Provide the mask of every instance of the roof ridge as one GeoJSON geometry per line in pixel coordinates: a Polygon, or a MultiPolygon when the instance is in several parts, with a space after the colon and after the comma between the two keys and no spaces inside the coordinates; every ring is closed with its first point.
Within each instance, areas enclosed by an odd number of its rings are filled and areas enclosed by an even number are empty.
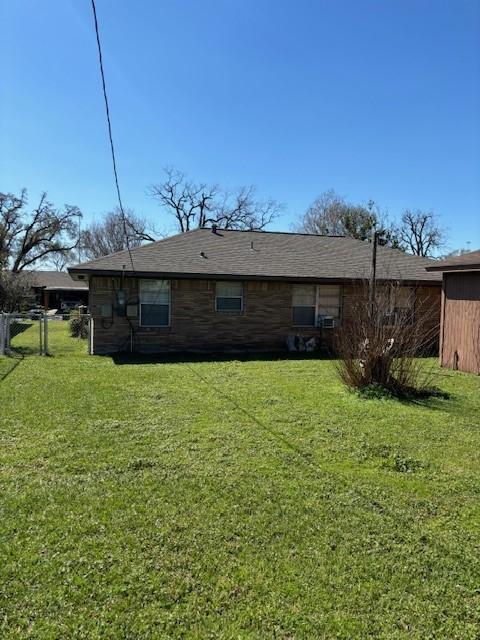
{"type": "MultiPolygon", "coordinates": [[[[266,230],[258,229],[230,229],[226,228],[216,227],[216,231],[226,232],[231,233],[251,233],[266,234],[289,235],[294,235],[318,237],[345,238],[351,237],[344,234],[321,234],[301,232],[289,231],[266,230]]],[[[198,231],[210,231],[213,233],[213,227],[203,227],[195,230],[198,231]]]]}

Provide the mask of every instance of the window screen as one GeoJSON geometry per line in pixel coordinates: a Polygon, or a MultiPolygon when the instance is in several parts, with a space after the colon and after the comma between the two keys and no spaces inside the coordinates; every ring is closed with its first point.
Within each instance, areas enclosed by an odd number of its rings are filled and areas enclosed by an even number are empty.
{"type": "Polygon", "coordinates": [[[321,317],[325,316],[332,317],[336,319],[340,319],[341,299],[340,285],[320,285],[318,288],[319,292],[318,297],[318,315],[321,317]]]}
{"type": "Polygon", "coordinates": [[[216,311],[239,312],[243,311],[243,284],[240,282],[216,282],[216,311]]]}
{"type": "Polygon", "coordinates": [[[140,324],[143,326],[168,326],[170,322],[170,281],[166,280],[155,280],[140,280],[140,324]]]}
{"type": "Polygon", "coordinates": [[[292,295],[293,317],[293,324],[299,326],[315,326],[316,304],[316,293],[315,286],[307,285],[294,285],[292,295]]]}
{"type": "Polygon", "coordinates": [[[341,314],[341,287],[338,285],[294,285],[292,292],[293,324],[297,326],[315,326],[319,323],[319,319],[323,317],[332,317],[338,321],[341,314]]]}

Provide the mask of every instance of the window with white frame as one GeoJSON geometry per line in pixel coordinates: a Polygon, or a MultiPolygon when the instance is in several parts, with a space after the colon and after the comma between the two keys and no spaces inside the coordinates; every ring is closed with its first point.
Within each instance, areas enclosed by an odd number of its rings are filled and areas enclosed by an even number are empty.
{"type": "Polygon", "coordinates": [[[216,311],[238,313],[243,310],[243,285],[241,282],[231,281],[220,281],[216,283],[216,311]]]}
{"type": "Polygon", "coordinates": [[[140,315],[140,326],[169,326],[170,322],[170,281],[166,280],[146,279],[141,279],[139,287],[140,315]]]}
{"type": "Polygon", "coordinates": [[[341,314],[341,289],[339,285],[294,285],[292,293],[293,321],[293,326],[321,326],[325,318],[332,319],[338,324],[341,314]]]}

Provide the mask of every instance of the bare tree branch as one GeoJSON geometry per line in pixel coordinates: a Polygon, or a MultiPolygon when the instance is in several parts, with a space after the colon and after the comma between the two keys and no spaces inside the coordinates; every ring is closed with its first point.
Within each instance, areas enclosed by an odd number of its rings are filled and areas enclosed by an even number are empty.
{"type": "Polygon", "coordinates": [[[26,190],[22,190],[19,196],[9,193],[0,193],[0,269],[9,269],[14,272],[18,272],[42,262],[49,256],[61,252],[66,252],[75,247],[78,242],[76,222],[82,215],[78,207],[66,204],[62,210],[55,208],[53,204],[47,200],[46,192],[42,194],[37,207],[30,214],[26,210],[28,201],[26,190]]]}
{"type": "Polygon", "coordinates": [[[278,216],[283,206],[274,200],[261,201],[256,198],[256,190],[254,186],[245,186],[233,191],[229,191],[222,189],[216,185],[208,185],[204,183],[197,184],[188,180],[185,174],[171,167],[166,167],[165,172],[165,178],[164,182],[152,185],[148,192],[159,204],[164,211],[174,216],[179,231],[184,232],[197,228],[214,225],[227,229],[239,229],[260,230],[265,228],[278,216]]]}
{"type": "MultiPolygon", "coordinates": [[[[127,249],[127,242],[124,231],[123,218],[121,211],[117,208],[115,211],[107,213],[103,218],[101,222],[95,222],[89,225],[81,234],[81,249],[84,256],[90,260],[119,251],[127,249]]],[[[127,231],[130,247],[133,248],[139,246],[146,241],[154,241],[155,237],[149,231],[145,220],[135,215],[131,209],[125,212],[125,224],[127,231]]]]}
{"type": "Polygon", "coordinates": [[[333,189],[326,191],[317,198],[294,226],[294,230],[301,232],[322,235],[338,235],[347,236],[362,240],[371,240],[376,230],[380,244],[395,246],[394,235],[387,221],[386,214],[381,212],[375,202],[369,201],[366,206],[348,203],[345,199],[337,194],[333,189]]]}
{"type": "Polygon", "coordinates": [[[396,235],[402,248],[409,253],[416,255],[427,257],[432,257],[437,251],[445,246],[446,240],[446,231],[440,227],[434,212],[430,211],[412,210],[407,209],[403,213],[401,219],[401,223],[396,230],[396,235]]]}

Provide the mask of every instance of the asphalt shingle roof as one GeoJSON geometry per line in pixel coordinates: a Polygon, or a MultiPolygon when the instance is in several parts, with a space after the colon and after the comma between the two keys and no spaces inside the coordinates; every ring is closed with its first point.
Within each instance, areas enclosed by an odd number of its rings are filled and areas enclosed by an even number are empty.
{"type": "MultiPolygon", "coordinates": [[[[209,277],[257,279],[321,280],[326,279],[347,280],[368,278],[370,274],[372,247],[369,243],[347,237],[271,232],[199,229],[131,249],[134,271],[139,275],[157,274],[166,277],[209,277]]],[[[425,269],[434,262],[425,258],[408,255],[400,251],[378,246],[377,263],[377,276],[382,279],[437,282],[441,279],[439,274],[429,273],[425,269]]],[[[128,251],[121,251],[68,269],[74,277],[79,274],[112,274],[121,272],[133,274],[128,251]]]]}
{"type": "Polygon", "coordinates": [[[480,250],[478,250],[436,262],[427,268],[428,270],[441,271],[467,270],[471,269],[475,270],[480,269],[480,250]]]}
{"type": "Polygon", "coordinates": [[[48,290],[61,289],[65,289],[88,290],[88,283],[84,281],[77,281],[71,278],[70,273],[58,271],[44,271],[41,270],[28,272],[34,287],[44,287],[48,290]]]}

